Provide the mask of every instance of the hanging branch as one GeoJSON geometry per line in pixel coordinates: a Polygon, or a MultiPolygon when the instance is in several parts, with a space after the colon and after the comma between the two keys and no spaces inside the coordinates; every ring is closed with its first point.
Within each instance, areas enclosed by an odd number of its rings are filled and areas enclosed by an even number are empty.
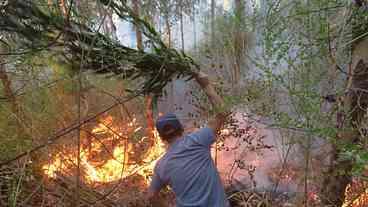
{"type": "Polygon", "coordinates": [[[139,27],[151,46],[151,52],[141,51],[127,47],[86,25],[78,23],[71,18],[67,22],[63,16],[52,13],[48,13],[39,5],[29,0],[13,0],[1,8],[0,17],[0,32],[15,34],[20,37],[25,48],[22,49],[32,52],[36,52],[46,50],[60,54],[71,64],[82,61],[82,51],[89,51],[88,55],[83,57],[84,65],[83,70],[89,70],[99,73],[113,73],[119,75],[128,80],[139,80],[141,84],[135,91],[142,91],[142,93],[160,93],[169,81],[174,78],[185,77],[191,79],[194,73],[199,70],[199,66],[188,56],[183,53],[179,53],[174,49],[166,47],[162,41],[160,36],[150,24],[136,16],[132,10],[128,7],[124,1],[104,0],[100,0],[102,4],[111,8],[122,20],[130,22],[139,27]]]}

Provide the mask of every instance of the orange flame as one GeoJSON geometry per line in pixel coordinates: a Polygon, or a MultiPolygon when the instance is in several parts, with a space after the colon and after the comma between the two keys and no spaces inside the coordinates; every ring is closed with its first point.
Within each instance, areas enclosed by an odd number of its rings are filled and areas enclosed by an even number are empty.
{"type": "Polygon", "coordinates": [[[353,180],[353,182],[347,186],[347,187],[345,191],[345,201],[342,207],[366,207],[368,204],[368,192],[367,183],[363,181],[359,181],[353,180]]]}
{"type": "MultiPolygon", "coordinates": [[[[147,184],[157,161],[165,151],[165,147],[159,138],[158,133],[154,131],[155,139],[154,144],[150,149],[143,161],[145,163],[140,165],[129,163],[130,158],[129,155],[133,153],[133,146],[131,143],[127,143],[127,139],[121,139],[127,134],[135,134],[143,128],[137,125],[136,119],[134,119],[126,125],[126,132],[121,132],[122,130],[118,127],[112,124],[114,122],[113,117],[109,116],[104,119],[94,128],[90,131],[94,136],[103,135],[108,137],[99,142],[100,141],[95,140],[88,145],[81,145],[80,158],[80,167],[82,172],[82,177],[85,182],[90,184],[114,182],[136,173],[142,175],[146,180],[147,184]],[[103,157],[107,147],[106,144],[119,143],[114,145],[113,146],[108,158],[103,157]]],[[[51,161],[47,164],[43,165],[42,169],[45,175],[50,178],[55,178],[59,175],[70,175],[75,168],[77,161],[77,156],[69,149],[64,152],[60,152],[53,155],[51,161]]]]}

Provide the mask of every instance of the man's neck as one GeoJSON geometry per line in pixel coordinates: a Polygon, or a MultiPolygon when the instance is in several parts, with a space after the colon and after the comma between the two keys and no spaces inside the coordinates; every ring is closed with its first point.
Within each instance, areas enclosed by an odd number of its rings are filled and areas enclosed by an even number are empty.
{"type": "Polygon", "coordinates": [[[182,138],[182,134],[177,136],[173,138],[172,138],[170,142],[168,142],[169,147],[170,146],[176,142],[178,140],[182,138]]]}

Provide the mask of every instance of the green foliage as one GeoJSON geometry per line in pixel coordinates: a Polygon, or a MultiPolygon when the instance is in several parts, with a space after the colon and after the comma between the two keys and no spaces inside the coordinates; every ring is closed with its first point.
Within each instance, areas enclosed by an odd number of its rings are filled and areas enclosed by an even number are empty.
{"type": "Polygon", "coordinates": [[[263,31],[264,39],[258,44],[265,47],[265,56],[257,57],[254,61],[257,68],[263,72],[263,77],[270,92],[270,97],[275,96],[276,100],[275,107],[267,115],[274,118],[276,127],[294,129],[314,136],[326,138],[339,151],[343,152],[344,159],[353,160],[353,171],[357,174],[362,173],[368,163],[365,145],[355,142],[353,138],[346,138],[343,142],[337,134],[344,130],[353,130],[347,116],[344,121],[344,128],[340,129],[336,128],[338,120],[335,115],[337,110],[349,117],[349,112],[342,108],[336,103],[329,103],[323,98],[325,94],[333,94],[337,97],[343,96],[346,86],[344,73],[338,71],[336,77],[330,72],[335,69],[329,57],[336,55],[336,64],[343,70],[347,70],[345,66],[349,64],[350,59],[350,48],[344,47],[350,43],[351,34],[347,28],[349,24],[353,24],[354,37],[364,34],[366,23],[363,12],[359,14],[356,9],[352,9],[350,2],[325,0],[295,1],[281,1],[276,5],[271,1],[267,1],[270,8],[262,17],[266,23],[263,31]],[[352,19],[342,15],[350,12],[355,12],[352,19]],[[331,105],[330,110],[323,109],[327,105],[331,105]]]}
{"type": "Polygon", "coordinates": [[[358,8],[354,8],[353,12],[352,21],[353,39],[355,40],[356,38],[356,42],[353,42],[356,44],[363,38],[368,36],[368,13],[366,8],[360,8],[362,7],[358,8]]]}
{"type": "Polygon", "coordinates": [[[184,14],[190,16],[194,15],[193,14],[193,6],[197,6],[194,4],[198,3],[198,0],[142,0],[142,4],[141,8],[142,12],[142,15],[150,19],[156,15],[161,14],[164,18],[168,20],[170,24],[171,25],[179,21],[181,15],[184,14]]]}
{"type": "Polygon", "coordinates": [[[145,93],[160,93],[165,86],[172,78],[181,77],[191,77],[194,70],[198,70],[198,67],[190,57],[171,48],[168,48],[161,40],[160,36],[150,24],[134,15],[133,11],[124,3],[117,1],[109,1],[101,0],[102,4],[109,8],[123,20],[130,22],[141,29],[142,33],[147,37],[152,48],[152,53],[136,50],[122,45],[85,24],[80,23],[74,19],[67,23],[63,17],[50,13],[43,12],[33,1],[20,1],[16,0],[9,3],[1,14],[1,19],[0,24],[3,32],[14,33],[24,40],[28,49],[37,48],[37,50],[42,50],[53,45],[63,46],[65,49],[61,52],[66,60],[76,70],[92,70],[97,73],[111,73],[120,74],[124,79],[135,80],[143,80],[140,87],[133,92],[140,94],[145,93]]]}
{"type": "Polygon", "coordinates": [[[20,197],[20,196],[22,192],[22,184],[25,176],[26,170],[22,170],[20,175],[14,175],[13,178],[10,183],[10,189],[8,202],[9,207],[14,207],[18,206],[18,202],[21,200],[20,197]]]}
{"type": "MultiPolygon", "coordinates": [[[[264,40],[260,43],[265,45],[266,56],[256,62],[264,62],[263,66],[257,65],[264,72],[264,76],[269,85],[271,91],[279,92],[282,91],[285,93],[283,100],[280,104],[289,104],[288,111],[280,107],[276,107],[273,113],[280,121],[282,126],[295,127],[312,131],[325,127],[331,129],[333,125],[333,121],[329,115],[321,111],[321,106],[324,102],[321,92],[321,88],[325,87],[326,77],[328,69],[327,59],[328,37],[328,19],[324,11],[329,11],[327,8],[334,10],[342,4],[336,1],[334,6],[330,3],[318,1],[298,2],[287,3],[287,1],[281,1],[279,5],[275,5],[264,18],[266,23],[264,30],[264,40]],[[321,127],[320,123],[324,123],[323,127],[321,127]]],[[[324,131],[317,130],[319,134],[324,131]]],[[[329,132],[323,137],[328,137],[329,132]]]]}
{"type": "Polygon", "coordinates": [[[19,136],[19,126],[18,128],[16,117],[3,106],[1,106],[1,111],[0,116],[1,114],[0,123],[0,140],[1,138],[0,145],[1,156],[0,160],[3,161],[7,160],[14,157],[15,156],[21,152],[27,151],[32,146],[32,142],[29,138],[28,136],[19,136]]]}
{"type": "MultiPolygon", "coordinates": [[[[250,40],[249,34],[252,29],[251,24],[251,22],[245,18],[241,18],[234,12],[228,12],[221,16],[217,16],[215,24],[215,28],[217,35],[215,35],[216,40],[215,41],[221,45],[217,45],[217,49],[224,48],[224,52],[226,53],[230,53],[230,54],[234,53],[234,42],[235,36],[234,36],[236,32],[241,32],[244,37],[246,41],[250,40]]],[[[249,45],[249,42],[245,43],[249,45]]]]}
{"type": "Polygon", "coordinates": [[[368,158],[368,154],[367,149],[363,147],[356,144],[350,144],[352,143],[344,145],[344,151],[341,155],[341,159],[349,160],[353,161],[352,172],[355,176],[364,178],[364,174],[367,169],[368,158]]]}

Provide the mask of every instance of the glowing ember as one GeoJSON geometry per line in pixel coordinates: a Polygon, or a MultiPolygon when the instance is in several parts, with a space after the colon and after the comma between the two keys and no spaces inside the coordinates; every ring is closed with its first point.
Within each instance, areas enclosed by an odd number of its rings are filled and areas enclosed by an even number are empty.
{"type": "Polygon", "coordinates": [[[230,134],[230,130],[228,129],[222,129],[220,132],[221,135],[225,136],[229,136],[230,134]]]}
{"type": "Polygon", "coordinates": [[[361,181],[354,179],[352,183],[347,186],[345,193],[345,201],[342,207],[364,207],[368,206],[368,182],[361,181]]]}
{"type": "Polygon", "coordinates": [[[310,202],[316,203],[320,203],[321,201],[319,196],[317,192],[311,191],[309,192],[308,193],[308,198],[310,202]]]}
{"type": "MultiPolygon", "coordinates": [[[[133,161],[130,161],[131,156],[134,152],[132,143],[128,143],[128,137],[139,134],[137,133],[143,128],[138,126],[135,119],[128,123],[123,130],[113,124],[115,120],[110,116],[109,116],[99,122],[101,123],[91,130],[92,142],[87,144],[81,144],[80,161],[81,176],[85,182],[90,184],[107,183],[116,181],[134,174],[139,174],[143,176],[147,183],[155,164],[160,157],[165,151],[165,147],[158,135],[157,132],[154,132],[154,143],[143,160],[143,164],[138,164],[133,161]],[[98,136],[103,136],[103,139],[97,139],[98,136]]],[[[47,177],[51,178],[55,178],[59,175],[67,176],[72,175],[76,169],[77,157],[74,149],[67,148],[53,155],[50,163],[44,165],[42,169],[47,177]]],[[[141,140],[145,139],[143,136],[141,140]]]]}

